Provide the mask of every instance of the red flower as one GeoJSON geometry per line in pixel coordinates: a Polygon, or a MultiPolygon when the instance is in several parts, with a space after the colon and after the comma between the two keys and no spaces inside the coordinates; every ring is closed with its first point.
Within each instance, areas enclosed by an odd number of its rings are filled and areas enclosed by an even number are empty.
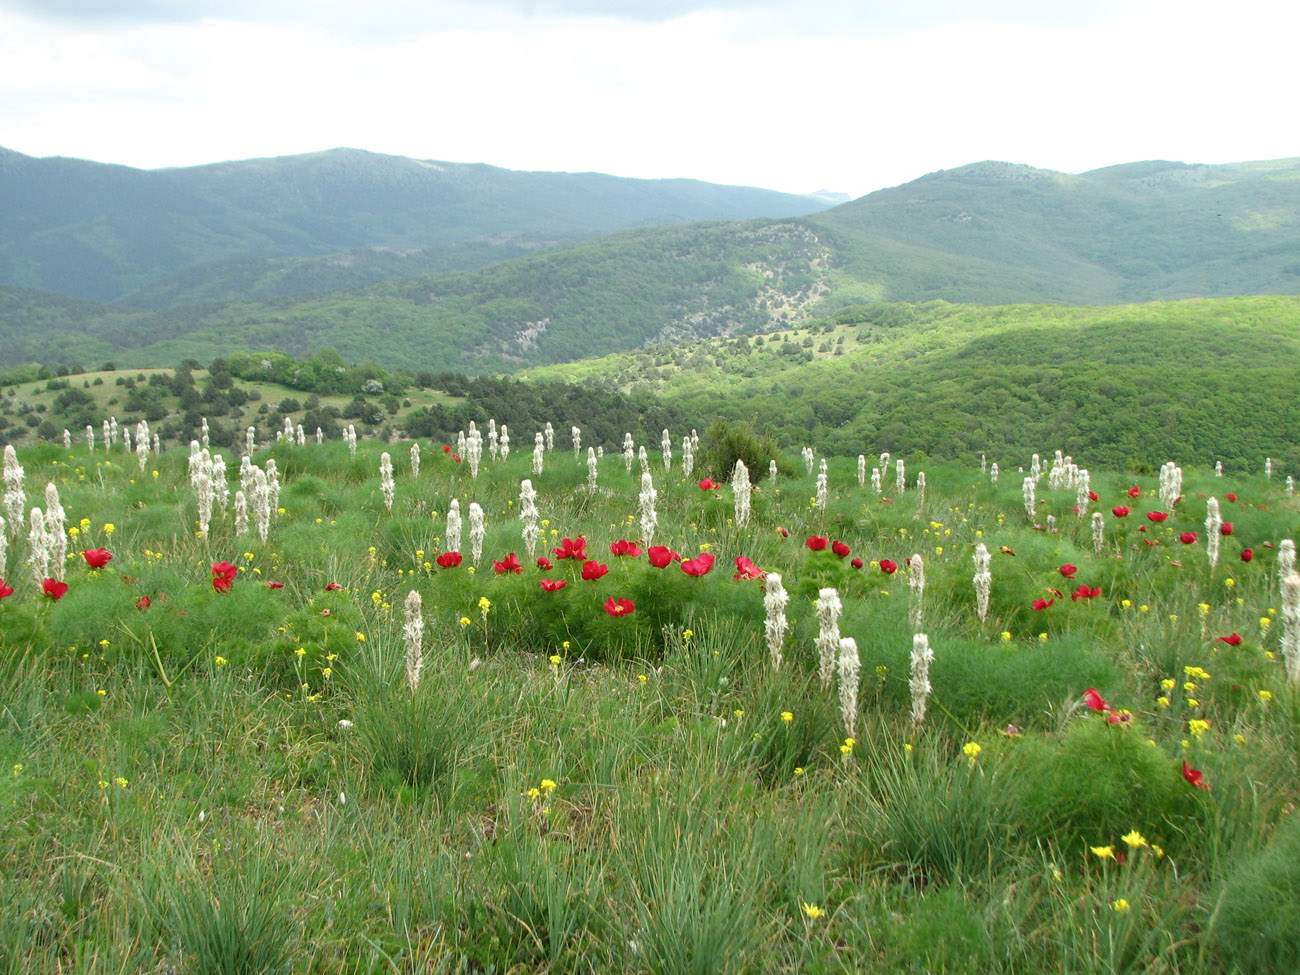
{"type": "Polygon", "coordinates": [[[1071,595],[1072,601],[1078,601],[1084,599],[1090,599],[1099,597],[1102,593],[1101,587],[1090,587],[1085,584],[1081,584],[1071,595]]]}
{"type": "Polygon", "coordinates": [[[586,541],[584,536],[579,535],[577,539],[563,538],[560,547],[553,549],[553,553],[557,559],[574,559],[587,560],[586,541]]]}
{"type": "Polygon", "coordinates": [[[712,554],[705,552],[691,559],[682,561],[681,568],[684,573],[696,577],[704,576],[711,570],[714,564],[715,558],[712,554]]]}
{"type": "Polygon", "coordinates": [[[280,589],[284,588],[284,583],[277,581],[267,581],[267,587],[271,589],[280,589]]]}
{"type": "Polygon", "coordinates": [[[1234,492],[1229,492],[1225,494],[1226,500],[1234,504],[1237,500],[1237,496],[1234,492]]]}
{"type": "Polygon", "coordinates": [[[150,608],[151,604],[151,598],[147,595],[142,595],[135,603],[137,610],[144,611],[150,608]]]}
{"type": "Polygon", "coordinates": [[[7,585],[3,579],[0,579],[0,598],[3,598],[12,595],[14,591],[11,587],[7,585]]]}
{"type": "Polygon", "coordinates": [[[850,547],[846,544],[839,540],[835,540],[831,546],[833,553],[841,559],[847,557],[850,553],[850,547]]]}
{"type": "Polygon", "coordinates": [[[458,551],[447,551],[438,555],[435,561],[440,568],[451,568],[456,567],[462,564],[463,559],[461,555],[458,551]]]}
{"type": "Polygon", "coordinates": [[[103,548],[92,550],[86,550],[82,552],[84,558],[89,567],[93,569],[100,569],[107,565],[109,561],[113,558],[112,554],[103,548]]]}
{"type": "Polygon", "coordinates": [[[748,558],[744,556],[737,556],[734,560],[737,570],[734,579],[738,581],[750,579],[764,579],[765,573],[748,558]]]}
{"type": "Polygon", "coordinates": [[[238,571],[237,567],[225,561],[212,564],[211,569],[213,575],[212,584],[215,591],[222,593],[230,591],[238,571]]]}
{"type": "Polygon", "coordinates": [[[862,559],[856,557],[849,562],[854,569],[862,569],[864,564],[862,559]]]}
{"type": "Polygon", "coordinates": [[[1130,506],[1118,505],[1112,508],[1112,513],[1114,517],[1120,518],[1125,517],[1130,514],[1131,510],[1130,506]]]}
{"type": "Polygon", "coordinates": [[[1055,604],[1055,598],[1048,600],[1040,598],[1034,600],[1032,604],[1033,611],[1041,611],[1055,604]]]}
{"type": "Polygon", "coordinates": [[[1099,500],[1099,496],[1095,492],[1090,490],[1088,493],[1089,501],[1095,502],[1099,500]]]}
{"type": "Polygon", "coordinates": [[[1078,572],[1077,567],[1069,563],[1067,563],[1060,566],[1058,570],[1062,576],[1068,579],[1073,577],[1078,572]]]}
{"type": "Polygon", "coordinates": [[[47,578],[42,581],[42,588],[44,595],[55,601],[61,599],[68,589],[68,584],[51,578],[47,578]]]}
{"type": "Polygon", "coordinates": [[[556,579],[544,578],[540,580],[540,585],[543,590],[548,592],[561,590],[567,586],[567,580],[563,579],[556,579]]]}
{"type": "Polygon", "coordinates": [[[547,557],[543,556],[539,556],[537,559],[537,567],[543,571],[549,571],[553,569],[553,565],[547,557]]]}
{"type": "Polygon", "coordinates": [[[620,598],[616,600],[611,596],[606,601],[604,605],[605,610],[610,616],[618,617],[631,614],[634,610],[634,604],[632,600],[625,598],[620,598]]]}
{"type": "Polygon", "coordinates": [[[343,589],[343,588],[338,582],[332,581],[324,587],[324,591],[337,591],[343,589]]]}
{"type": "Polygon", "coordinates": [[[1202,771],[1193,768],[1183,759],[1182,766],[1182,775],[1187,781],[1197,788],[1209,790],[1211,786],[1204,782],[1204,775],[1202,771]]]}
{"type": "Polygon", "coordinates": [[[1249,563],[1253,558],[1253,549],[1249,548],[1244,548],[1240,555],[1241,561],[1249,563]]]}
{"type": "Polygon", "coordinates": [[[452,453],[451,456],[454,462],[458,463],[462,463],[462,459],[457,453],[452,453]]]}
{"type": "Polygon", "coordinates": [[[653,567],[663,569],[672,562],[680,559],[680,555],[666,546],[658,545],[649,547],[647,554],[649,561],[653,567]]]}
{"type": "Polygon", "coordinates": [[[1228,636],[1223,636],[1216,638],[1216,642],[1224,642],[1229,645],[1234,647],[1238,646],[1243,642],[1241,636],[1234,632],[1228,636]]]}
{"type": "Polygon", "coordinates": [[[1085,704],[1092,710],[1099,712],[1107,712],[1112,710],[1095,688],[1090,688],[1084,692],[1083,697],[1085,704]]]}
{"type": "Polygon", "coordinates": [[[497,574],[514,573],[518,574],[522,572],[522,567],[513,551],[503,560],[499,561],[493,560],[494,569],[497,574]]]}
{"type": "Polygon", "coordinates": [[[1154,523],[1163,523],[1169,516],[1168,512],[1158,511],[1152,511],[1147,513],[1147,518],[1154,523]]]}
{"type": "Polygon", "coordinates": [[[710,478],[707,478],[698,482],[698,487],[703,491],[715,490],[722,487],[710,478]]]}
{"type": "Polygon", "coordinates": [[[806,544],[809,549],[813,551],[821,551],[826,549],[830,540],[826,537],[813,535],[806,540],[806,544]]]}
{"type": "Polygon", "coordinates": [[[1187,531],[1180,534],[1179,538],[1182,543],[1186,545],[1194,544],[1197,540],[1198,537],[1196,532],[1187,531]]]}
{"type": "Polygon", "coordinates": [[[775,531],[784,538],[789,536],[788,530],[783,527],[778,526],[775,531]]]}
{"type": "Polygon", "coordinates": [[[881,571],[887,575],[892,575],[898,568],[897,563],[888,559],[881,559],[878,564],[881,571]]]}
{"type": "Polygon", "coordinates": [[[1228,536],[1232,535],[1234,526],[1232,522],[1222,522],[1220,528],[1221,536],[1228,536]]]}
{"type": "Polygon", "coordinates": [[[610,553],[617,556],[638,557],[642,554],[642,550],[633,542],[623,539],[621,539],[610,545],[610,553]]]}
{"type": "Polygon", "coordinates": [[[581,574],[581,578],[585,581],[596,581],[608,572],[608,565],[589,560],[583,563],[581,574]]]}
{"type": "Polygon", "coordinates": [[[1140,496],[1141,492],[1141,487],[1134,485],[1128,489],[1128,498],[1136,498],[1140,496]]]}
{"type": "Polygon", "coordinates": [[[447,444],[442,444],[442,451],[446,454],[451,454],[452,450],[451,446],[447,444]]]}

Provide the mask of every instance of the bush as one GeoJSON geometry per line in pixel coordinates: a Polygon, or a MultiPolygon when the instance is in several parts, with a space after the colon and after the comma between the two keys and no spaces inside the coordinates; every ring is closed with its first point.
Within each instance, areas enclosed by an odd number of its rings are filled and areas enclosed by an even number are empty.
{"type": "Polygon", "coordinates": [[[1207,937],[1210,946],[1220,958],[1223,969],[1248,973],[1300,972],[1300,817],[1294,816],[1280,827],[1273,845],[1241,864],[1229,874],[1217,899],[1220,906],[1217,920],[1207,937]]]}
{"type": "MultiPolygon", "coordinates": [[[[778,445],[770,434],[757,434],[749,426],[718,419],[707,429],[704,444],[697,462],[698,470],[716,480],[730,480],[737,462],[743,460],[753,481],[763,477],[774,459],[782,468],[783,462],[778,445]]],[[[791,473],[790,468],[783,468],[784,473],[791,473]]]]}

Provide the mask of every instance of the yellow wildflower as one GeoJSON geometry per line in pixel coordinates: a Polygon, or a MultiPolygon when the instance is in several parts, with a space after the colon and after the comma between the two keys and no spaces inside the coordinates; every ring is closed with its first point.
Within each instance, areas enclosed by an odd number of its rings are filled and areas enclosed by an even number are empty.
{"type": "Polygon", "coordinates": [[[1134,829],[1120,838],[1132,849],[1136,849],[1140,847],[1147,846],[1147,841],[1139,831],[1134,829]]]}
{"type": "Polygon", "coordinates": [[[1106,845],[1107,846],[1090,847],[1091,852],[1102,859],[1115,859],[1114,851],[1112,846],[1106,845]]]}

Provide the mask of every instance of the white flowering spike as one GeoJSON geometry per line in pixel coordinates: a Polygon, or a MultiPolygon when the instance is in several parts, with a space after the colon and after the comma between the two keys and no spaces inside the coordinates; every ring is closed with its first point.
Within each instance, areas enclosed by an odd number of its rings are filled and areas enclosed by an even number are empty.
{"type": "Polygon", "coordinates": [[[256,449],[256,431],[255,426],[250,425],[247,429],[246,434],[246,452],[251,455],[256,449]]]}
{"type": "Polygon", "coordinates": [[[510,440],[507,425],[503,423],[500,428],[499,441],[498,445],[499,449],[500,457],[503,462],[507,460],[510,452],[510,440]]]}
{"type": "Polygon", "coordinates": [[[44,517],[40,507],[32,507],[30,513],[30,528],[28,536],[29,550],[28,562],[33,574],[37,587],[41,586],[44,579],[50,577],[49,566],[50,555],[44,517]]]}
{"type": "Polygon", "coordinates": [[[252,469],[253,477],[253,489],[250,499],[253,521],[259,538],[264,545],[267,541],[272,509],[272,493],[269,479],[266,472],[255,465],[252,469]]]}
{"type": "Polygon", "coordinates": [[[488,436],[488,448],[491,459],[495,462],[499,454],[499,436],[497,430],[495,419],[489,419],[488,436]]]}
{"type": "Polygon", "coordinates": [[[872,469],[871,482],[871,487],[873,492],[878,495],[883,494],[883,474],[881,468],[877,467],[872,469]]]}
{"type": "Polygon", "coordinates": [[[973,580],[976,596],[978,620],[982,623],[986,622],[987,618],[991,593],[991,556],[986,547],[983,543],[977,543],[973,559],[976,571],[973,580]]]}
{"type": "Polygon", "coordinates": [[[278,468],[274,458],[267,458],[264,469],[267,481],[268,495],[268,512],[270,516],[278,517],[279,513],[278,500],[281,488],[278,472],[278,468]]]}
{"type": "Polygon", "coordinates": [[[1056,533],[1057,531],[1055,515],[1049,514],[1046,517],[1046,528],[1049,533],[1056,533]]]}
{"type": "Polygon", "coordinates": [[[458,499],[453,498],[450,502],[446,518],[446,527],[444,541],[446,551],[460,552],[462,532],[462,518],[458,499]]]}
{"type": "Polygon", "coordinates": [[[896,490],[900,495],[904,493],[906,488],[905,461],[901,458],[896,461],[896,490]]]}
{"type": "Polygon", "coordinates": [[[635,446],[630,432],[625,433],[623,443],[623,455],[626,471],[630,475],[635,455],[635,446]]]}
{"type": "Polygon", "coordinates": [[[109,423],[109,432],[108,441],[110,446],[115,445],[118,441],[118,423],[115,416],[110,416],[109,423]]]}
{"type": "Polygon", "coordinates": [[[379,467],[381,490],[386,508],[390,513],[395,494],[395,485],[391,457],[388,452],[382,452],[379,467]]]}
{"type": "Polygon", "coordinates": [[[354,424],[349,424],[345,432],[348,447],[351,455],[355,457],[357,450],[357,434],[354,424]]]}
{"type": "Polygon", "coordinates": [[[642,474],[640,492],[638,498],[641,534],[647,546],[652,545],[657,523],[656,503],[657,493],[654,487],[650,473],[647,471],[642,474]]]}
{"type": "Polygon", "coordinates": [[[1284,539],[1279,543],[1277,559],[1277,571],[1279,583],[1288,575],[1296,571],[1297,557],[1297,551],[1293,539],[1284,539]]]}
{"type": "Polygon", "coordinates": [[[85,440],[88,452],[93,453],[95,446],[95,439],[94,430],[92,426],[88,424],[85,428],[85,440]]]}
{"type": "Polygon", "coordinates": [[[422,599],[418,591],[410,590],[404,604],[404,617],[403,638],[406,650],[405,658],[406,672],[409,688],[413,693],[417,688],[423,663],[422,654],[422,641],[425,623],[422,614],[422,599]]]}
{"type": "Polygon", "coordinates": [[[210,475],[205,471],[200,471],[190,480],[196,493],[197,505],[197,516],[200,536],[207,538],[209,534],[213,500],[213,493],[210,475]]]}
{"type": "Polygon", "coordinates": [[[420,467],[420,447],[418,442],[414,442],[409,451],[409,460],[412,479],[418,478],[420,467]]]}
{"type": "Polygon", "coordinates": [[[470,502],[469,515],[470,528],[469,532],[472,558],[472,564],[477,566],[481,559],[483,543],[485,536],[485,531],[484,513],[481,507],[475,502],[470,502]]]}
{"type": "Polygon", "coordinates": [[[571,434],[575,460],[579,457],[581,449],[581,429],[575,425],[571,429],[571,434]]]}
{"type": "Polygon", "coordinates": [[[996,487],[1000,472],[998,463],[994,462],[991,466],[990,471],[990,477],[991,485],[996,487]]]}
{"type": "Polygon", "coordinates": [[[25,503],[24,480],[24,469],[19,465],[14,446],[10,444],[4,448],[3,476],[4,490],[4,505],[8,515],[10,530],[13,537],[17,538],[23,524],[25,503]]]}
{"type": "Polygon", "coordinates": [[[1219,562],[1222,522],[1219,503],[1217,498],[1212,497],[1207,500],[1207,514],[1205,524],[1207,547],[1207,552],[1210,568],[1214,569],[1219,562]]]}
{"type": "Polygon", "coordinates": [[[521,483],[519,498],[520,504],[520,517],[523,522],[522,536],[529,558],[535,559],[537,542],[540,535],[539,514],[536,504],[536,493],[529,479],[523,479],[521,483]]]}
{"type": "Polygon", "coordinates": [[[113,442],[111,436],[113,427],[107,419],[102,422],[102,440],[106,453],[110,450],[113,442]]]}
{"type": "Polygon", "coordinates": [[[698,452],[699,446],[699,437],[697,431],[693,428],[691,432],[692,445],[693,451],[698,452]]]}
{"type": "Polygon", "coordinates": [[[552,424],[548,421],[545,425],[544,432],[545,451],[550,451],[554,449],[554,432],[552,424]]]}
{"type": "Polygon", "coordinates": [[[45,491],[46,506],[45,513],[45,533],[53,567],[53,577],[60,581],[64,580],[64,570],[68,548],[65,524],[65,512],[61,504],[57,488],[52,482],[48,482],[45,491]]]}
{"type": "Polygon", "coordinates": [[[1160,474],[1160,485],[1159,494],[1162,504],[1167,511],[1171,511],[1182,494],[1183,470],[1171,461],[1163,465],[1160,474]]]}
{"type": "Polygon", "coordinates": [[[820,589],[816,605],[816,610],[819,626],[819,634],[816,641],[818,651],[819,665],[818,674],[823,691],[829,689],[833,675],[841,639],[838,627],[838,621],[843,608],[836,589],[829,587],[820,589]]]}
{"type": "Polygon", "coordinates": [[[1042,469],[1041,460],[1039,454],[1035,453],[1031,457],[1030,475],[1036,479],[1041,478],[1042,469]]]}
{"type": "Polygon", "coordinates": [[[1091,499],[1090,476],[1089,471],[1085,469],[1079,469],[1075,476],[1077,516],[1081,518],[1085,517],[1091,499]]]}
{"type": "Polygon", "coordinates": [[[908,582],[912,598],[909,617],[913,629],[919,629],[922,623],[925,583],[924,562],[920,553],[912,554],[910,561],[908,582]]]}
{"type": "Polygon", "coordinates": [[[6,574],[7,562],[8,536],[6,519],[0,515],[0,579],[6,574]]]}
{"type": "Polygon", "coordinates": [[[839,695],[842,722],[845,729],[846,736],[851,738],[855,736],[860,669],[860,657],[856,641],[852,638],[845,637],[840,640],[838,661],[839,695]]]}
{"type": "Polygon", "coordinates": [[[236,537],[241,537],[247,534],[249,527],[247,496],[243,490],[236,490],[234,497],[234,532],[236,537]]]}
{"type": "Polygon", "coordinates": [[[224,512],[229,500],[229,490],[227,484],[225,463],[221,454],[216,454],[211,456],[208,466],[208,470],[212,486],[214,500],[219,509],[224,512]]]}
{"type": "Polygon", "coordinates": [[[210,448],[209,425],[206,417],[201,418],[201,443],[204,448],[210,448]]]}
{"type": "Polygon", "coordinates": [[[1101,512],[1094,512],[1092,516],[1092,521],[1091,525],[1093,545],[1096,553],[1100,554],[1104,546],[1104,518],[1101,512]]]}
{"type": "Polygon", "coordinates": [[[910,659],[911,671],[909,685],[911,696],[911,718],[914,728],[919,729],[924,721],[928,696],[932,690],[929,678],[929,667],[934,658],[927,635],[923,633],[915,633],[913,639],[913,646],[910,659]]]}
{"type": "Polygon", "coordinates": [[[324,441],[324,436],[322,428],[318,426],[315,432],[315,441],[317,445],[321,445],[324,441]]]}
{"type": "Polygon", "coordinates": [[[985,454],[981,454],[981,475],[983,476],[987,474],[987,459],[985,454]]]}
{"type": "Polygon", "coordinates": [[[751,501],[752,487],[749,476],[748,470],[743,461],[738,459],[732,474],[732,483],[734,499],[734,519],[737,527],[742,527],[748,524],[751,514],[751,501]]]}
{"type": "Polygon", "coordinates": [[[1288,497],[1293,497],[1295,492],[1294,476],[1288,475],[1285,483],[1286,493],[1288,497]]]}
{"type": "Polygon", "coordinates": [[[891,456],[889,452],[885,451],[879,455],[879,466],[882,473],[887,472],[889,465],[889,461],[891,456]]]}
{"type": "Polygon", "coordinates": [[[826,460],[822,459],[816,483],[816,487],[815,504],[819,511],[825,512],[828,500],[828,473],[826,460]]]}
{"type": "Polygon", "coordinates": [[[858,457],[857,468],[857,480],[860,488],[865,486],[866,480],[866,471],[867,467],[865,455],[860,454],[858,457]]]}
{"type": "Polygon", "coordinates": [[[641,445],[638,449],[638,461],[640,470],[643,475],[649,472],[648,452],[645,446],[641,445]]]}
{"type": "Polygon", "coordinates": [[[769,462],[769,479],[772,484],[775,484],[778,476],[778,465],[776,459],[771,459],[769,462]]]}
{"type": "Polygon", "coordinates": [[[1036,479],[1032,475],[1024,478],[1023,485],[1023,496],[1024,506],[1027,516],[1031,521],[1035,519],[1036,515],[1036,479]]]}
{"type": "Polygon", "coordinates": [[[598,467],[598,460],[595,449],[588,446],[587,461],[587,488],[589,494],[594,494],[597,489],[598,467]]]}
{"type": "Polygon", "coordinates": [[[788,595],[783,586],[780,573],[768,572],[764,581],[765,632],[766,640],[772,665],[774,671],[779,670],[782,662],[782,651],[788,623],[785,613],[788,602],[788,595]]]}
{"type": "Polygon", "coordinates": [[[1216,459],[1215,466],[1215,473],[1216,477],[1223,477],[1223,469],[1222,462],[1216,459]]]}
{"type": "Polygon", "coordinates": [[[483,451],[483,441],[481,432],[477,430],[475,424],[471,421],[469,434],[467,436],[464,457],[469,466],[472,479],[477,479],[483,451]]]}
{"type": "Polygon", "coordinates": [[[123,428],[121,432],[122,436],[124,449],[128,453],[132,452],[131,437],[130,428],[123,428]]]}
{"type": "Polygon", "coordinates": [[[694,459],[694,449],[690,437],[687,436],[682,439],[682,469],[684,478],[689,479],[693,471],[694,459]]]}
{"type": "Polygon", "coordinates": [[[917,503],[919,512],[923,507],[925,502],[926,482],[926,476],[924,472],[918,472],[916,484],[918,499],[917,503]]]}
{"type": "Polygon", "coordinates": [[[661,447],[661,453],[665,472],[669,472],[671,468],[672,454],[672,442],[669,431],[666,427],[662,432],[661,447]]]}
{"type": "Polygon", "coordinates": [[[1265,460],[1264,471],[1267,478],[1271,479],[1273,470],[1273,467],[1271,457],[1266,457],[1265,460]]]}
{"type": "Polygon", "coordinates": [[[65,428],[63,431],[63,445],[66,450],[71,450],[72,446],[72,438],[69,430],[65,428]]]}
{"type": "Polygon", "coordinates": [[[542,472],[543,468],[545,449],[545,443],[543,434],[539,431],[535,436],[532,464],[532,472],[534,476],[540,476],[542,472]]]}
{"type": "Polygon", "coordinates": [[[155,432],[152,436],[152,450],[155,455],[161,454],[161,444],[160,435],[155,432]]]}
{"type": "Polygon", "coordinates": [[[802,458],[806,467],[807,473],[811,474],[815,465],[815,452],[813,448],[805,446],[802,450],[802,458]]]}
{"type": "Polygon", "coordinates": [[[303,425],[300,423],[296,425],[295,434],[295,442],[297,446],[301,447],[306,445],[306,437],[303,425]]]}
{"type": "Polygon", "coordinates": [[[1294,686],[1300,686],[1300,575],[1293,571],[1282,579],[1281,587],[1283,631],[1281,642],[1281,647],[1288,680],[1294,686]]]}
{"type": "Polygon", "coordinates": [[[284,419],[284,425],[282,433],[279,439],[281,439],[291,444],[295,443],[295,434],[293,422],[291,418],[286,416],[284,419]]]}
{"type": "Polygon", "coordinates": [[[464,458],[468,451],[466,433],[462,430],[457,433],[457,444],[455,452],[459,457],[464,458]]]}

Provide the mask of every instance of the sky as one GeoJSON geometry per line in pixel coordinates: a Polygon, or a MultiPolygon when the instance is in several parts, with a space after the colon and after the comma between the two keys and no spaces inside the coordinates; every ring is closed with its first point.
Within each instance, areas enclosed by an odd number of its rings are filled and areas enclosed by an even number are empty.
{"type": "Polygon", "coordinates": [[[152,169],[347,147],[426,159],[487,163],[512,169],[607,173],[640,178],[684,177],[800,193],[824,189],[858,196],[935,171],[991,158],[1073,173],[1146,158],[1211,163],[1300,156],[1295,116],[1295,38],[1300,36],[1300,5],[1290,1],[992,0],[238,0],[0,0],[0,146],[33,156],[67,156],[152,169]]]}

